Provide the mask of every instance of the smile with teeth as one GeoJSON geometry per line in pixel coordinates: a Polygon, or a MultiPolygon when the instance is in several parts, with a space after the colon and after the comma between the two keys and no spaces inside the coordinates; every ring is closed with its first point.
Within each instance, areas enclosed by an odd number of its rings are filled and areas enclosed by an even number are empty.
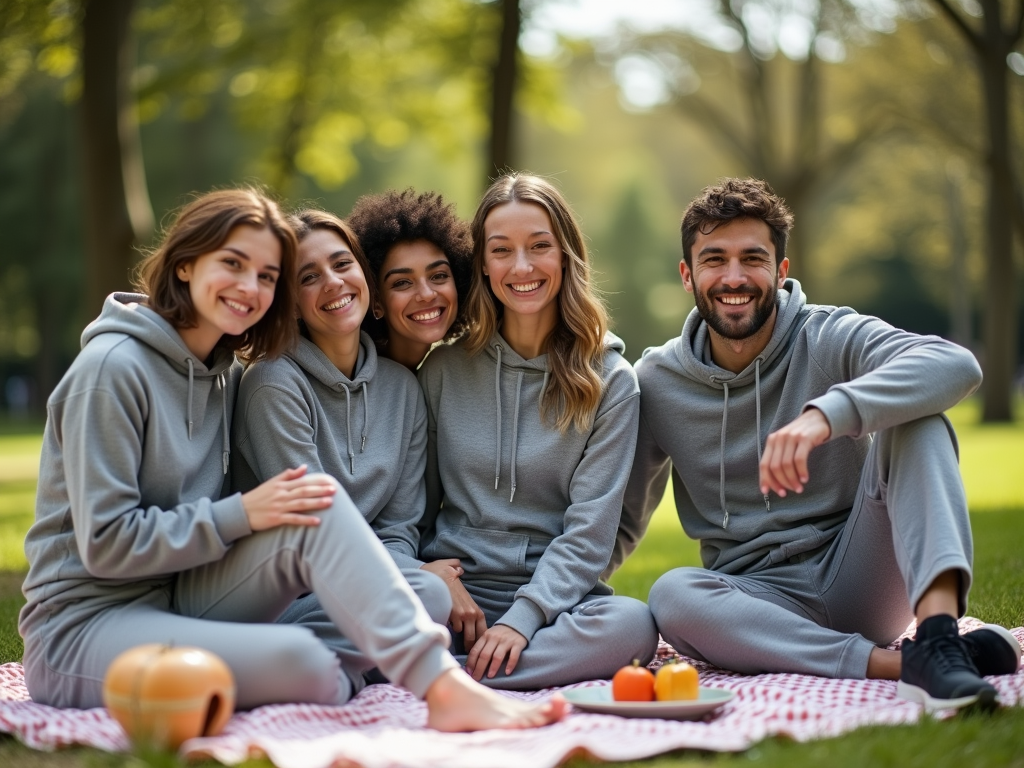
{"type": "Polygon", "coordinates": [[[243,314],[247,314],[253,311],[251,307],[242,303],[231,299],[223,298],[223,302],[232,310],[237,313],[243,314]]]}
{"type": "Polygon", "coordinates": [[[422,322],[433,320],[441,316],[443,309],[442,307],[436,307],[434,308],[414,313],[409,316],[413,321],[422,322]]]}
{"type": "Polygon", "coordinates": [[[514,284],[509,284],[509,286],[514,292],[525,293],[533,291],[537,289],[542,285],[543,281],[539,280],[528,283],[514,284]]]}
{"type": "Polygon", "coordinates": [[[743,305],[753,300],[753,297],[749,295],[721,295],[716,298],[723,303],[731,305],[743,305]]]}
{"type": "Polygon", "coordinates": [[[323,305],[321,308],[322,311],[333,311],[341,309],[349,305],[354,299],[354,295],[347,295],[338,299],[331,303],[323,305]]]}

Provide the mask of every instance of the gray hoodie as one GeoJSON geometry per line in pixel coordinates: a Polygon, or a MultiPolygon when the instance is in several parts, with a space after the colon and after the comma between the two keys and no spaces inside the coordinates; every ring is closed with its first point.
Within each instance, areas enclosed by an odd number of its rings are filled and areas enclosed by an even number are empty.
{"type": "Polygon", "coordinates": [[[425,494],[423,477],[426,461],[426,408],[414,375],[398,363],[378,356],[371,338],[363,332],[354,378],[348,379],[312,341],[304,338],[281,359],[256,363],[247,369],[241,380],[233,436],[240,460],[236,462],[235,483],[243,492],[289,468],[307,464],[310,472],[327,472],[340,482],[400,567],[418,568],[423,563],[416,558],[419,541],[417,524],[424,510],[425,494]]]}
{"type": "Polygon", "coordinates": [[[421,551],[423,559],[461,558],[465,582],[509,593],[510,608],[497,623],[508,625],[527,638],[590,593],[612,593],[599,579],[612,553],[626,481],[634,452],[640,396],[634,372],[621,356],[622,342],[610,334],[606,339],[604,391],[591,429],[581,433],[573,427],[563,433],[541,417],[540,402],[549,378],[547,355],[523,360],[497,332],[480,353],[470,357],[461,343],[433,350],[421,367],[419,378],[426,396],[428,415],[427,524],[433,522],[421,551]]]}
{"type": "Polygon", "coordinates": [[[239,494],[220,499],[228,464],[230,417],[241,368],[230,351],[215,349],[210,366],[192,354],[172,326],[141,303],[147,297],[136,294],[113,294],[106,299],[100,317],[82,332],[82,350],[49,399],[38,485],[35,520],[26,537],[25,548],[30,568],[23,587],[27,600],[19,621],[23,631],[37,610],[53,613],[59,607],[77,600],[76,615],[127,602],[153,589],[170,584],[174,573],[221,559],[233,541],[251,532],[239,494]]]}
{"type": "Polygon", "coordinates": [[[767,346],[748,367],[736,375],[712,363],[708,327],[695,309],[687,318],[681,336],[645,352],[636,369],[641,388],[641,421],[636,457],[625,499],[615,553],[606,576],[615,570],[636,547],[663,492],[671,469],[676,508],[686,535],[700,541],[703,566],[726,573],[751,572],[830,542],[844,524],[853,505],[871,433],[946,410],[978,388],[982,371],[969,351],[939,338],[905,332],[848,308],[808,305],[797,281],[788,279],[780,292],[776,324],[767,346]],[[831,438],[809,454],[809,482],[801,495],[763,496],[759,488],[759,461],[766,438],[812,406],[821,410],[831,426],[831,438]]]}

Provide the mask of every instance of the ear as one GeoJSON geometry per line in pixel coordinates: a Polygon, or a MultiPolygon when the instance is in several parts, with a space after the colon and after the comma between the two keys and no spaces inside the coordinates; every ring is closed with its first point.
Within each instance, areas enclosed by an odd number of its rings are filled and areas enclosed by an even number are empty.
{"type": "Polygon", "coordinates": [[[778,275],[778,288],[782,288],[788,274],[789,262],[788,256],[782,260],[779,266],[778,275]]]}
{"type": "Polygon", "coordinates": [[[685,259],[680,260],[679,269],[683,285],[686,291],[690,293],[694,292],[692,280],[692,274],[690,269],[686,263],[685,259]]]}
{"type": "Polygon", "coordinates": [[[379,303],[375,302],[372,308],[372,313],[373,317],[377,320],[381,320],[384,316],[384,311],[379,303]]]}
{"type": "Polygon", "coordinates": [[[193,270],[193,262],[190,261],[178,266],[174,272],[180,281],[186,283],[190,282],[191,277],[193,270]]]}

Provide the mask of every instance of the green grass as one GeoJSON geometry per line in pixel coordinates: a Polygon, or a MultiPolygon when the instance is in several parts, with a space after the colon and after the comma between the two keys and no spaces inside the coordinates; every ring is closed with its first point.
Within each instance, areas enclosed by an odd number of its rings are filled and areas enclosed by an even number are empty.
{"type": "MultiPolygon", "coordinates": [[[[793,768],[800,766],[890,766],[902,768],[957,768],[981,766],[1024,766],[1024,706],[985,716],[960,716],[940,722],[926,718],[914,726],[864,728],[839,738],[802,744],[772,738],[737,756],[683,751],[640,762],[618,764],[647,768],[682,768],[690,766],[793,768]]],[[[969,608],[970,615],[1011,627],[1024,623],[1024,419],[1010,425],[989,426],[977,424],[978,404],[970,401],[949,412],[960,439],[962,471],[972,514],[975,548],[975,581],[969,608]]],[[[32,517],[40,438],[38,429],[30,434],[6,434],[0,428],[0,662],[20,660],[23,648],[16,630],[16,613],[23,603],[19,587],[26,567],[21,542],[32,517]]],[[[697,544],[684,537],[668,495],[656,512],[643,543],[612,580],[617,592],[645,599],[656,577],[673,567],[700,564],[697,544]]],[[[54,768],[119,766],[169,768],[181,765],[171,756],[111,755],[82,747],[51,753],[31,751],[11,738],[0,736],[0,765],[54,768]]],[[[574,758],[568,765],[574,768],[595,765],[585,758],[574,758]]],[[[270,763],[255,760],[244,765],[267,767],[270,763]]]]}

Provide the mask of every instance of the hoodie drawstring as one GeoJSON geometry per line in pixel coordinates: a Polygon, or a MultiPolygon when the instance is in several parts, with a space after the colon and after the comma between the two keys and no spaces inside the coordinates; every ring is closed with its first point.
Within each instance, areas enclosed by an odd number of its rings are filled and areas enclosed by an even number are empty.
{"type": "Polygon", "coordinates": [[[369,417],[368,396],[367,381],[362,381],[362,389],[364,404],[364,423],[361,438],[361,444],[360,453],[364,453],[367,436],[369,417]]]}
{"type": "Polygon", "coordinates": [[[347,439],[346,443],[348,456],[350,464],[350,473],[354,475],[354,453],[352,445],[351,425],[350,393],[348,387],[341,387],[345,393],[346,405],[346,435],[347,439]]]}
{"type": "MultiPolygon", "coordinates": [[[[720,444],[720,506],[723,513],[723,529],[727,528],[730,517],[725,498],[725,464],[724,460],[728,415],[729,387],[727,382],[722,382],[724,397],[722,425],[720,444]]],[[[761,360],[759,356],[755,361],[755,416],[757,457],[759,467],[762,456],[761,431],[760,375],[759,369],[761,360]]],[[[771,511],[769,494],[763,494],[766,510],[771,511]]]]}
{"type": "Polygon", "coordinates": [[[518,437],[518,423],[520,400],[521,387],[523,379],[523,372],[519,370],[517,379],[516,396],[514,404],[513,417],[513,427],[511,451],[511,485],[510,504],[513,501],[516,489],[517,435],[518,437]]]}
{"type": "Polygon", "coordinates": [[[194,365],[191,357],[185,359],[188,366],[187,408],[187,417],[188,439],[192,441],[193,429],[192,404],[193,394],[193,381],[194,365]]]}
{"type": "Polygon", "coordinates": [[[228,413],[226,380],[223,373],[218,375],[219,385],[222,391],[222,428],[223,446],[222,459],[224,476],[228,473],[230,454],[230,436],[228,422],[228,413]]]}
{"type": "Polygon", "coordinates": [[[723,521],[722,525],[723,529],[727,528],[729,520],[729,513],[726,505],[725,492],[725,470],[724,457],[727,426],[728,408],[729,390],[728,383],[723,381],[724,397],[722,425],[720,443],[720,506],[723,513],[723,521]]]}
{"type": "MultiPolygon", "coordinates": [[[[759,368],[761,357],[755,358],[755,395],[756,433],[758,464],[759,468],[762,455],[760,416],[761,411],[760,394],[759,368]]],[[[763,496],[767,512],[771,512],[769,495],[766,492],[763,496]]]]}
{"type": "Polygon", "coordinates": [[[501,373],[501,360],[502,348],[500,344],[495,344],[497,359],[495,386],[496,408],[497,415],[496,422],[496,452],[495,475],[495,484],[494,489],[497,490],[499,485],[501,458],[501,449],[502,443],[501,438],[502,424],[500,379],[501,373]]]}

